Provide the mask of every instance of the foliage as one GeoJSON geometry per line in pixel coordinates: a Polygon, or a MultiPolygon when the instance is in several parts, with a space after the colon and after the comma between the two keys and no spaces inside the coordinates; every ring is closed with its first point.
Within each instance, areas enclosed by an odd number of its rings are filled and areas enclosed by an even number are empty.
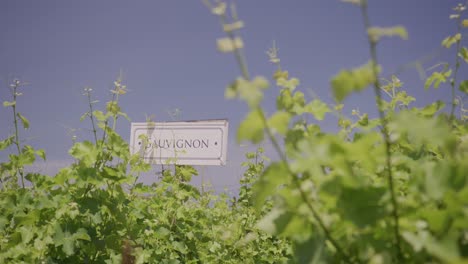
{"type": "MultiPolygon", "coordinates": [[[[366,0],[346,0],[361,9],[369,44],[370,60],[362,66],[341,71],[331,79],[331,89],[337,102],[341,103],[352,93],[373,87],[379,116],[375,118],[354,109],[350,118],[342,114],[343,104],[330,105],[318,98],[309,101],[298,88],[300,82],[281,67],[276,45],[267,52],[270,61],[278,67],[272,77],[279,88],[275,112],[268,116],[261,107],[262,91],[256,83],[260,77],[250,80],[241,45],[228,51],[234,53],[242,72],[242,83],[236,82],[227,89],[228,98],[238,98],[247,102],[249,113],[239,127],[238,139],[257,143],[267,138],[281,158],[268,165],[253,188],[256,205],[271,204],[272,208],[258,223],[259,228],[273,235],[291,239],[295,262],[302,263],[468,263],[468,177],[468,160],[466,110],[463,105],[467,89],[466,81],[459,81],[457,74],[467,53],[462,44],[463,36],[460,30],[468,25],[467,20],[462,19],[466,6],[459,4],[450,17],[456,20],[457,32],[442,41],[442,47],[455,50],[455,64],[446,63],[441,71],[434,71],[426,80],[424,88],[438,88],[447,82],[452,89],[451,108],[447,111],[444,102],[436,101],[424,107],[412,107],[413,97],[403,89],[403,83],[395,76],[383,81],[379,71],[377,47],[384,37],[395,36],[407,39],[407,31],[401,26],[385,28],[371,26],[366,0]],[[308,122],[310,114],[318,121],[332,119],[329,113],[338,117],[339,132],[323,132],[317,122],[308,122]],[[457,86],[464,95],[456,95],[457,86]],[[247,91],[256,96],[246,98],[247,91]],[[459,116],[454,112],[460,110],[459,116]]],[[[240,21],[235,12],[229,13],[224,5],[223,12],[215,12],[224,2],[217,1],[208,5],[221,19],[223,25],[240,21]]],[[[227,32],[227,39],[239,41],[240,37],[236,32],[227,32]]],[[[264,208],[257,207],[261,213],[264,208]]]]}
{"type": "MultiPolygon", "coordinates": [[[[96,110],[91,96],[92,88],[85,88],[84,94],[88,99],[89,111],[82,116],[82,120],[88,118],[92,125],[95,142],[87,141],[75,142],[68,153],[76,160],[71,166],[63,168],[53,177],[32,172],[26,174],[25,166],[34,162],[36,155],[45,159],[44,150],[35,151],[30,145],[24,145],[17,155],[11,153],[9,161],[1,163],[0,220],[0,263],[222,263],[274,263],[285,262],[289,253],[288,243],[282,239],[274,238],[254,226],[259,216],[249,202],[251,198],[251,187],[263,167],[263,162],[253,163],[249,161],[244,164],[247,168],[238,199],[211,192],[202,192],[189,184],[191,177],[199,173],[191,166],[176,166],[174,171],[164,170],[161,180],[149,186],[137,182],[140,174],[151,170],[151,165],[146,163],[137,155],[131,157],[128,145],[114,130],[118,117],[126,117],[118,104],[119,97],[127,92],[125,86],[119,78],[114,84],[111,101],[106,104],[106,111],[96,110]],[[18,176],[24,175],[32,186],[18,186],[18,176]]],[[[14,111],[15,134],[0,142],[1,150],[6,149],[11,145],[19,145],[17,122],[21,119],[26,129],[27,119],[14,111]]],[[[17,105],[6,102],[4,107],[14,107],[17,105]]]]}
{"type": "Polygon", "coordinates": [[[310,99],[300,90],[300,81],[281,67],[276,45],[268,51],[269,60],[276,66],[272,79],[278,90],[275,113],[267,115],[261,106],[264,91],[272,85],[264,76],[250,77],[243,52],[244,42],[237,32],[244,24],[224,1],[204,1],[214,15],[219,17],[226,36],[217,41],[220,52],[233,52],[243,74],[226,88],[226,97],[245,101],[250,110],[238,129],[237,140],[255,143],[268,139],[280,158],[270,162],[263,157],[263,148],[246,155],[245,170],[237,197],[199,190],[188,183],[198,172],[191,166],[175,166],[173,170],[163,170],[160,180],[150,186],[138,182],[141,173],[148,173],[152,168],[137,155],[130,155],[128,144],[115,132],[116,122],[121,118],[129,119],[119,106],[119,99],[128,92],[120,77],[115,81],[111,100],[106,103],[105,111],[96,110],[90,87],[85,89],[89,110],[80,118],[91,122],[94,141],[75,142],[69,152],[76,162],[50,177],[24,169],[39,157],[45,160],[45,152],[23,143],[20,137],[20,124],[25,129],[31,128],[28,119],[18,112],[20,88],[25,84],[16,79],[10,86],[12,100],[3,102],[3,106],[12,110],[14,134],[0,141],[0,151],[12,150],[8,160],[0,163],[0,263],[318,263],[468,263],[468,257],[468,111],[465,107],[468,80],[459,80],[459,70],[468,59],[462,30],[468,23],[463,17],[466,7],[458,4],[449,18],[456,20],[457,30],[440,44],[454,53],[454,63],[437,64],[425,82],[424,89],[451,88],[451,102],[436,101],[422,107],[413,107],[414,98],[404,90],[404,84],[397,76],[381,77],[377,48],[386,37],[396,36],[406,39],[407,33],[403,26],[375,27],[370,24],[366,0],[345,0],[361,9],[369,44],[370,59],[356,68],[343,70],[331,78],[330,86],[337,104],[330,104],[317,97],[310,99]],[[374,89],[378,118],[354,109],[349,116],[343,113],[343,103],[349,95],[369,88],[374,89]],[[318,124],[337,117],[339,132],[324,132],[318,124]]]}

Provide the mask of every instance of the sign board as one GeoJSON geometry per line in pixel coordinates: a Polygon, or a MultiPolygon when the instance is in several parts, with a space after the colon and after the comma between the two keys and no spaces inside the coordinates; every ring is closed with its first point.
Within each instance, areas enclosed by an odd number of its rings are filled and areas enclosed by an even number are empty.
{"type": "Polygon", "coordinates": [[[130,150],[131,154],[140,153],[144,159],[152,163],[161,164],[198,165],[225,165],[227,152],[228,120],[204,120],[200,121],[168,122],[157,122],[131,123],[130,150]]]}

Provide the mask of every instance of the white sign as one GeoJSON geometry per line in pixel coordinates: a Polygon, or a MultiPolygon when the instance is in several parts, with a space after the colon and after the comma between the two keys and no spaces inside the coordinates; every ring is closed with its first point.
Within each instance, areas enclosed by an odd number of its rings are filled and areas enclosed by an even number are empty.
{"type": "Polygon", "coordinates": [[[145,160],[159,164],[199,165],[225,165],[227,152],[228,120],[206,120],[202,121],[162,122],[131,123],[130,150],[131,154],[140,153],[145,160]]]}

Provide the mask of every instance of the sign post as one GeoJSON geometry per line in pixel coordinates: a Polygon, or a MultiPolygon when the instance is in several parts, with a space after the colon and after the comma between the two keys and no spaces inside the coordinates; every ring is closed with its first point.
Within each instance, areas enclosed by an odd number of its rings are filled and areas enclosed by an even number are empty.
{"type": "Polygon", "coordinates": [[[227,152],[228,120],[202,120],[200,121],[168,122],[157,122],[131,123],[130,150],[131,154],[139,153],[146,161],[159,164],[198,165],[225,165],[227,152]]]}

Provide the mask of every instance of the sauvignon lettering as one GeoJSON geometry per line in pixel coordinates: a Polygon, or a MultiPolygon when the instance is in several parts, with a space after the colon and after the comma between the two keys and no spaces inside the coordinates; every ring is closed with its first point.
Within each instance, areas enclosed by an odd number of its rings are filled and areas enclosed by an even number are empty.
{"type": "Polygon", "coordinates": [[[157,148],[164,149],[190,149],[188,148],[199,149],[208,148],[209,146],[209,139],[156,139],[152,140],[147,144],[145,148],[148,149],[159,149],[157,148]]]}

